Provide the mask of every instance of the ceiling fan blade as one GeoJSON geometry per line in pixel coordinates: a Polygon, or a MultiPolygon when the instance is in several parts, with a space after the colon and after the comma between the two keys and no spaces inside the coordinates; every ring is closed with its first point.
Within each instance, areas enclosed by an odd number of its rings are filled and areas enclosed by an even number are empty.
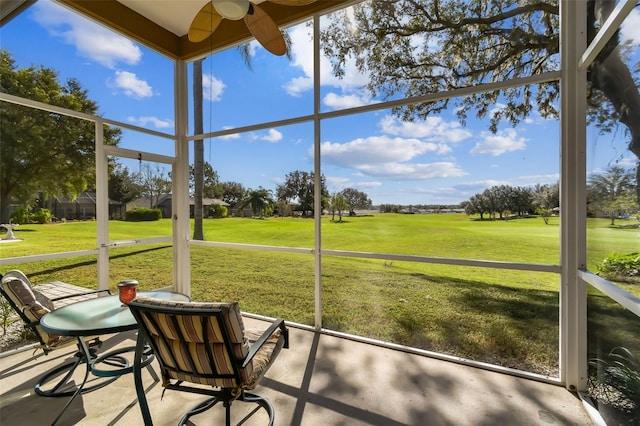
{"type": "Polygon", "coordinates": [[[252,4],[248,14],[244,16],[244,20],[249,30],[260,44],[267,50],[273,54],[280,56],[286,54],[286,43],[278,27],[272,19],[256,4],[252,4]]]}
{"type": "Polygon", "coordinates": [[[223,18],[222,16],[218,14],[215,10],[211,1],[208,1],[197,14],[191,24],[188,33],[188,39],[192,42],[199,42],[205,39],[211,35],[219,25],[223,18]]]}
{"type": "Polygon", "coordinates": [[[310,4],[315,2],[317,0],[266,0],[272,3],[288,6],[301,6],[310,4]]]}

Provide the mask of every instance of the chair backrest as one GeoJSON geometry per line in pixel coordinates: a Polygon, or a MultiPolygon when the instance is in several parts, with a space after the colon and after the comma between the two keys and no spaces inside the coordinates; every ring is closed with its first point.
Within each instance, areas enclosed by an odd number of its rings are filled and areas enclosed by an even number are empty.
{"type": "Polygon", "coordinates": [[[238,303],[175,302],[142,297],[138,297],[128,305],[140,327],[140,331],[147,339],[159,361],[164,379],[172,379],[224,388],[242,388],[251,378],[253,371],[253,363],[241,366],[249,352],[250,346],[245,334],[245,330],[238,303]]]}
{"type": "Polygon", "coordinates": [[[45,352],[49,351],[61,340],[61,336],[45,332],[39,325],[40,318],[54,309],[54,304],[50,299],[40,292],[34,289],[26,275],[18,270],[10,270],[2,277],[0,287],[0,292],[13,308],[25,323],[34,333],[38,338],[45,352]]]}

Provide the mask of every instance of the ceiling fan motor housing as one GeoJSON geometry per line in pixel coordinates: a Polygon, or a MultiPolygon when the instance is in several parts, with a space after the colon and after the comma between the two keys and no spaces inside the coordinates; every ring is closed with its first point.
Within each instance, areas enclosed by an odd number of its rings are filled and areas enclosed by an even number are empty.
{"type": "Polygon", "coordinates": [[[212,0],[213,6],[218,13],[223,17],[230,20],[239,20],[243,18],[247,13],[249,9],[250,4],[249,0],[212,0]]]}

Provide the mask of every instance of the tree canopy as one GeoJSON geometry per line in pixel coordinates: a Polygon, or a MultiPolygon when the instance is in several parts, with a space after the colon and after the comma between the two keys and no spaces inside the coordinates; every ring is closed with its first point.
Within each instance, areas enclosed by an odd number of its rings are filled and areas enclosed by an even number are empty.
{"type": "MultiPolygon", "coordinates": [[[[314,211],[314,194],[315,174],[312,172],[308,172],[296,170],[292,172],[288,173],[283,184],[278,186],[276,191],[278,200],[282,200],[286,202],[295,201],[297,202],[304,215],[314,211]]],[[[330,196],[326,187],[326,178],[321,175],[321,184],[322,204],[324,208],[326,201],[330,196]]]]}
{"type": "MultiPolygon", "coordinates": [[[[14,200],[24,204],[31,204],[36,193],[42,192],[48,195],[61,195],[72,198],[95,183],[95,128],[93,123],[57,114],[3,102],[0,106],[0,222],[7,222],[9,218],[9,205],[14,200]]],[[[0,90],[5,93],[89,114],[98,115],[98,104],[89,99],[87,93],[75,79],[70,79],[64,84],[59,83],[55,70],[34,66],[18,69],[11,54],[5,50],[0,50],[0,90]]],[[[105,126],[104,131],[105,144],[115,145],[120,141],[121,130],[105,126]]]]}
{"type": "Polygon", "coordinates": [[[220,184],[222,193],[222,200],[229,204],[230,206],[234,206],[238,204],[243,198],[246,191],[244,187],[241,183],[233,181],[225,181],[220,184]]]}
{"type": "Polygon", "coordinates": [[[329,208],[331,212],[332,216],[332,222],[335,221],[335,213],[337,212],[339,216],[339,222],[342,222],[343,211],[349,209],[350,207],[345,199],[345,197],[342,192],[332,195],[329,204],[329,208]]]}
{"type": "Polygon", "coordinates": [[[611,219],[611,225],[615,225],[615,219],[619,216],[627,214],[628,215],[640,212],[636,204],[633,199],[634,181],[633,173],[620,167],[614,166],[604,172],[590,176],[588,183],[588,199],[590,209],[611,219]]]}
{"type": "Polygon", "coordinates": [[[371,208],[373,202],[369,198],[367,194],[354,188],[344,188],[340,193],[344,198],[349,210],[349,215],[351,216],[355,215],[355,209],[366,209],[371,208]]]}
{"type": "Polygon", "coordinates": [[[172,193],[172,180],[169,172],[162,168],[157,164],[155,164],[155,168],[150,164],[146,164],[141,167],[141,171],[136,176],[137,179],[140,186],[140,193],[142,197],[148,199],[150,208],[156,208],[162,197],[172,193]]]}
{"type": "Polygon", "coordinates": [[[510,214],[515,214],[520,217],[525,216],[534,211],[539,206],[535,204],[533,190],[529,188],[519,187],[512,187],[508,185],[496,185],[472,196],[469,200],[461,203],[467,215],[479,214],[482,220],[487,213],[494,220],[497,213],[500,219],[509,218],[510,214]]]}
{"type": "Polygon", "coordinates": [[[129,168],[125,167],[118,163],[115,163],[110,169],[109,173],[108,192],[109,199],[123,203],[128,203],[140,197],[141,193],[141,186],[139,182],[139,175],[130,172],[129,168]]]}
{"type": "MultiPolygon", "coordinates": [[[[202,194],[201,196],[205,198],[220,198],[223,194],[223,188],[220,183],[218,174],[208,162],[203,162],[202,167],[202,189],[201,187],[202,194]]],[[[190,165],[189,180],[189,185],[191,195],[196,195],[196,186],[195,167],[190,165]]]]}
{"type": "Polygon", "coordinates": [[[273,199],[271,191],[260,186],[257,190],[249,189],[245,197],[238,206],[238,210],[243,210],[245,207],[250,206],[254,216],[258,216],[261,218],[272,211],[275,203],[273,199]]]}
{"type": "MultiPolygon", "coordinates": [[[[354,6],[352,14],[344,10],[321,31],[321,44],[332,65],[334,74],[339,77],[344,76],[348,61],[353,59],[358,70],[370,78],[365,88],[373,95],[386,98],[419,96],[440,93],[459,88],[541,74],[559,69],[559,8],[557,0],[528,1],[512,0],[446,0],[434,1],[412,0],[373,0],[354,6]]],[[[526,85],[482,92],[455,99],[446,99],[397,107],[392,112],[404,120],[422,119],[453,106],[462,123],[472,112],[479,118],[489,117],[491,131],[497,131],[501,120],[516,125],[536,110],[542,117],[557,117],[558,81],[534,85],[526,85]]],[[[630,70],[623,60],[623,52],[617,34],[589,69],[589,119],[602,128],[609,128],[619,121],[627,127],[630,137],[628,148],[640,159],[640,95],[630,70]]],[[[588,0],[588,41],[592,40],[615,6],[615,0],[588,0]]],[[[640,167],[635,173],[640,181],[640,167]]]]}
{"type": "MultiPolygon", "coordinates": [[[[375,0],[354,6],[352,16],[343,9],[343,19],[335,19],[321,32],[323,50],[331,60],[334,73],[343,77],[348,59],[354,58],[358,70],[370,77],[366,87],[371,94],[391,98],[400,94],[406,97],[445,92],[454,89],[559,70],[559,8],[556,1],[523,2],[515,0],[446,0],[438,1],[406,0],[375,0]]],[[[485,117],[490,109],[494,108],[499,96],[503,96],[508,103],[491,117],[491,128],[495,131],[500,120],[504,119],[516,124],[530,113],[535,101],[542,117],[557,116],[555,102],[558,97],[558,84],[539,85],[536,92],[529,86],[511,88],[468,96],[456,101],[458,116],[464,121],[470,111],[475,110],[477,117],[485,117]]],[[[433,102],[413,104],[397,108],[393,111],[405,120],[424,118],[447,108],[452,100],[445,99],[433,102]]]]}

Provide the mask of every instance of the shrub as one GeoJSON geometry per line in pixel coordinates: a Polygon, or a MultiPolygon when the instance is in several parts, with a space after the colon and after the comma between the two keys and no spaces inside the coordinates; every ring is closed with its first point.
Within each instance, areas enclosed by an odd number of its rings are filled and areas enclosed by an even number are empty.
{"type": "Polygon", "coordinates": [[[52,219],[52,215],[49,209],[44,208],[40,208],[37,212],[32,214],[31,216],[31,220],[37,223],[42,224],[50,223],[52,219]]]}
{"type": "Polygon", "coordinates": [[[228,210],[226,206],[224,206],[217,204],[215,204],[211,206],[209,211],[209,215],[214,218],[224,218],[228,216],[228,210]]]}
{"type": "Polygon", "coordinates": [[[551,216],[553,212],[551,209],[541,208],[543,207],[538,207],[536,210],[536,214],[537,214],[542,217],[545,224],[549,224],[549,219],[551,216]]]}
{"type": "Polygon", "coordinates": [[[12,307],[9,302],[2,297],[0,297],[0,321],[2,324],[2,336],[6,335],[8,327],[15,318],[15,313],[12,307]]]}
{"type": "Polygon", "coordinates": [[[131,221],[135,222],[140,221],[156,221],[162,219],[162,212],[160,209],[140,208],[134,208],[134,209],[126,211],[125,216],[125,221],[131,221]]]}
{"type": "Polygon", "coordinates": [[[29,223],[29,213],[27,209],[23,207],[20,207],[13,212],[10,218],[11,223],[18,224],[25,224],[29,223]]]}
{"type": "Polygon", "coordinates": [[[640,362],[629,349],[622,347],[615,347],[609,353],[606,359],[593,359],[588,363],[599,372],[598,377],[590,377],[590,384],[592,391],[598,401],[611,406],[620,411],[625,424],[639,424],[640,418],[640,362]]]}
{"type": "Polygon", "coordinates": [[[630,278],[640,278],[640,253],[636,252],[625,254],[612,253],[597,266],[597,270],[599,274],[608,279],[614,280],[615,279],[622,280],[630,278]]]}

